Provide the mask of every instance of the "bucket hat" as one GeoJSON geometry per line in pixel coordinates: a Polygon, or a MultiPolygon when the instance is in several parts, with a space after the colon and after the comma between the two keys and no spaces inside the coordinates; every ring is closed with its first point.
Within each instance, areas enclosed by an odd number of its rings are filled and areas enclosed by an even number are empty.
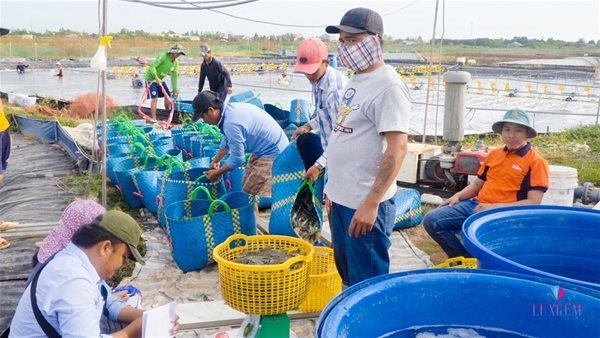
{"type": "Polygon", "coordinates": [[[502,120],[495,122],[492,126],[492,130],[496,133],[501,134],[502,130],[503,123],[512,123],[520,125],[527,127],[528,133],[527,137],[530,138],[536,137],[537,133],[531,125],[530,121],[527,115],[523,110],[517,109],[509,109],[505,114],[502,120]]]}
{"type": "Polygon", "coordinates": [[[177,44],[170,48],[169,53],[176,53],[184,55],[186,55],[182,46],[183,45],[177,44]]]}

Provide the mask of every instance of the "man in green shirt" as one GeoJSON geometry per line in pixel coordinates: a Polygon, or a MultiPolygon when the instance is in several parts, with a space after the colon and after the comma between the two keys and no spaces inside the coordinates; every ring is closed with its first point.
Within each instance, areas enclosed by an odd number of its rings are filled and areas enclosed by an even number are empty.
{"type": "Polygon", "coordinates": [[[173,89],[173,97],[177,98],[179,94],[177,83],[178,77],[178,71],[179,63],[176,59],[181,55],[186,55],[181,45],[176,44],[167,52],[160,54],[151,64],[146,74],[146,82],[148,83],[152,82],[151,86],[150,86],[147,98],[151,99],[151,115],[152,119],[156,120],[157,101],[159,97],[165,97],[164,105],[167,110],[171,108],[168,98],[164,95],[163,90],[170,97],[171,92],[166,84],[162,81],[166,75],[170,75],[173,89]]]}

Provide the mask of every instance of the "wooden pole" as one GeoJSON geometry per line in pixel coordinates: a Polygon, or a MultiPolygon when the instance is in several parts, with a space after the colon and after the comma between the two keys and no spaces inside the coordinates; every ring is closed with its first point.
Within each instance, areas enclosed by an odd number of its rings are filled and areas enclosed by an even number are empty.
{"type": "MultiPolygon", "coordinates": [[[[106,94],[106,70],[101,71],[102,78],[101,82],[102,94],[102,162],[102,184],[101,201],[103,206],[107,208],[107,164],[106,160],[107,140],[107,130],[106,126],[107,116],[106,107],[107,109],[106,94]]],[[[107,18],[108,0],[103,0],[102,25],[102,34],[101,38],[105,36],[107,32],[107,18]]]]}
{"type": "Polygon", "coordinates": [[[437,24],[437,19],[439,0],[436,0],[434,21],[432,38],[431,43],[431,47],[428,77],[427,78],[427,87],[425,107],[424,117],[424,121],[422,139],[422,143],[425,144],[426,140],[426,132],[427,120],[429,101],[429,96],[431,85],[432,72],[433,62],[433,56],[435,45],[436,28],[437,24]]]}

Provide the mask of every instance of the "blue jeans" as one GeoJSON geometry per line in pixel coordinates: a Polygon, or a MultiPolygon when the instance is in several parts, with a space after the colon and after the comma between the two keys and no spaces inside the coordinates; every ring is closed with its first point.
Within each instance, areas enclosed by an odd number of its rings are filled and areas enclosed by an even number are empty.
{"type": "Polygon", "coordinates": [[[474,200],[464,200],[452,206],[447,205],[430,211],[426,214],[423,220],[423,224],[428,234],[437,242],[450,258],[460,256],[471,257],[455,234],[461,230],[465,220],[474,213],[474,209],[479,203],[474,200]]]}
{"type": "Polygon", "coordinates": [[[394,198],[379,203],[378,214],[375,223],[371,232],[357,238],[349,235],[350,224],[356,210],[332,202],[331,223],[332,238],[336,265],[344,284],[350,286],[372,277],[389,273],[390,260],[388,250],[391,245],[390,237],[394,226],[395,208],[394,198]]]}
{"type": "Polygon", "coordinates": [[[11,140],[8,129],[4,130],[6,131],[1,131],[0,134],[0,174],[1,174],[7,169],[8,165],[8,159],[10,155],[11,145],[11,140]]]}

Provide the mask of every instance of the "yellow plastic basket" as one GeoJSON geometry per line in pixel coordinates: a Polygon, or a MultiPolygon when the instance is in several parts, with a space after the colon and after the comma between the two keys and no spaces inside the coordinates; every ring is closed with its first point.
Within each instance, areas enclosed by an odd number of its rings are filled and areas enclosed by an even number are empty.
{"type": "Polygon", "coordinates": [[[476,258],[466,258],[462,256],[450,258],[441,263],[432,267],[437,268],[466,268],[473,269],[478,268],[478,262],[476,258]]]}
{"type": "Polygon", "coordinates": [[[342,284],[342,280],[338,273],[335,263],[334,256],[334,252],[331,248],[321,247],[315,247],[315,256],[310,266],[309,285],[308,295],[303,303],[300,304],[300,312],[320,312],[331,299],[341,292],[342,284]]]}
{"type": "Polygon", "coordinates": [[[214,249],[213,257],[218,264],[221,288],[225,302],[234,309],[247,314],[264,315],[282,314],[295,308],[306,298],[308,291],[308,280],[310,263],[314,255],[314,249],[312,245],[300,239],[286,236],[265,235],[251,236],[237,234],[230,237],[214,249]],[[284,263],[275,265],[249,265],[236,263],[232,261],[245,251],[256,251],[267,248],[281,249],[299,252],[299,256],[291,258],[284,263]]]}

